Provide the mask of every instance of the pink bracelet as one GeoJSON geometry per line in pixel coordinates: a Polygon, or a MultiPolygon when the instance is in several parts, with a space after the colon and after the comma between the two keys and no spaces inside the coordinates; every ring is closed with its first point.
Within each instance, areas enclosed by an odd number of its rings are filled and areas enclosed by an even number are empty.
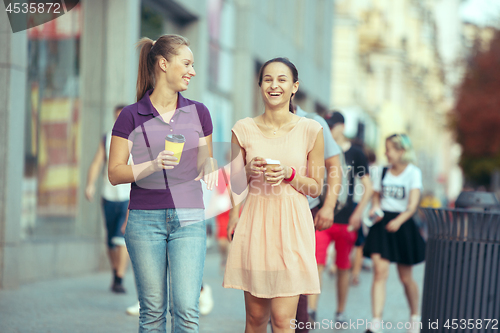
{"type": "Polygon", "coordinates": [[[289,182],[293,180],[296,174],[296,170],[292,167],[291,166],[292,172],[291,177],[283,180],[289,182]]]}

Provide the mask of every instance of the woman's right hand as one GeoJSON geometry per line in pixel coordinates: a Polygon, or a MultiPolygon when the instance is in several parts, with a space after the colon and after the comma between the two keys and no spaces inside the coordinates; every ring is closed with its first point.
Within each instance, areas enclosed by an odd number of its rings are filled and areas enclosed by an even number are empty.
{"type": "Polygon", "coordinates": [[[236,218],[230,218],[227,228],[227,238],[230,243],[233,239],[233,235],[236,227],[239,220],[239,217],[234,217],[236,218]]]}
{"type": "Polygon", "coordinates": [[[167,170],[172,169],[177,165],[179,164],[178,162],[178,158],[173,156],[175,154],[171,151],[163,150],[165,151],[160,152],[157,157],[153,162],[153,167],[155,172],[163,169],[167,170]]]}
{"type": "MultiPolygon", "coordinates": [[[[381,209],[380,206],[374,206],[370,209],[368,217],[371,217],[376,215],[376,211],[380,210],[381,209]]],[[[382,220],[384,218],[382,217],[377,215],[377,219],[373,222],[376,223],[382,220]]]]}
{"type": "Polygon", "coordinates": [[[265,168],[264,165],[266,165],[266,161],[264,158],[260,157],[254,157],[245,167],[247,175],[249,175],[253,177],[259,176],[265,172],[265,168]]]}
{"type": "Polygon", "coordinates": [[[88,186],[87,184],[85,191],[85,195],[88,201],[92,201],[94,196],[95,192],[96,189],[94,184],[89,184],[88,186]]]}

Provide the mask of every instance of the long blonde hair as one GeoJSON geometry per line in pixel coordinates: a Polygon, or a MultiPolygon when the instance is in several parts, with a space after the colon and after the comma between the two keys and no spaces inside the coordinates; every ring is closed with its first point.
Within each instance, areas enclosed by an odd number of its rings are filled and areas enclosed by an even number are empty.
{"type": "Polygon", "coordinates": [[[416,155],[413,148],[411,141],[406,134],[393,134],[386,138],[386,141],[390,141],[394,146],[398,150],[403,150],[405,151],[402,157],[401,161],[405,163],[416,163],[416,155]]]}
{"type": "Polygon", "coordinates": [[[168,60],[170,60],[174,55],[178,55],[177,50],[180,46],[184,45],[189,46],[189,41],[183,36],[172,34],[162,36],[155,42],[148,38],[142,38],[137,44],[137,48],[140,49],[138,74],[137,83],[137,102],[141,99],[148,90],[154,88],[155,82],[155,75],[154,68],[158,58],[161,56],[168,60]]]}

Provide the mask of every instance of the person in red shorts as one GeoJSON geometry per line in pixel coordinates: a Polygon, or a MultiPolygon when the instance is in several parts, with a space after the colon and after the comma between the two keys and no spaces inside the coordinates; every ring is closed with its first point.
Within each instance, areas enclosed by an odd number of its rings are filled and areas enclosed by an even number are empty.
{"type": "Polygon", "coordinates": [[[218,173],[219,181],[215,188],[214,194],[211,199],[209,205],[208,215],[215,216],[215,220],[217,229],[217,241],[221,258],[220,270],[223,272],[225,268],[229,244],[227,229],[230,219],[230,210],[234,205],[239,213],[241,206],[237,198],[236,202],[231,202],[235,200],[234,195],[230,190],[230,184],[228,184],[230,177],[230,168],[228,164],[226,167],[219,169],[218,173]]]}
{"type": "MultiPolygon", "coordinates": [[[[330,117],[326,119],[333,137],[343,151],[347,167],[348,187],[342,191],[348,190],[348,198],[345,207],[335,214],[334,223],[329,229],[321,231],[316,231],[316,257],[320,279],[326,263],[327,251],[328,246],[332,241],[335,242],[337,274],[337,309],[335,315],[335,322],[341,324],[347,322],[346,316],[344,314],[347,298],[350,280],[350,270],[351,266],[350,255],[356,241],[359,227],[360,229],[362,214],[370,200],[373,192],[372,185],[369,177],[368,162],[366,156],[361,148],[351,143],[344,135],[344,118],[340,112],[334,112],[330,117]],[[353,202],[353,196],[355,189],[357,193],[363,190],[363,195],[358,205],[353,202]],[[363,188],[355,188],[354,183],[354,177],[358,177],[363,188]]],[[[315,318],[319,295],[310,295],[309,299],[310,317],[315,318]]]]}
{"type": "Polygon", "coordinates": [[[231,203],[228,191],[230,190],[229,184],[226,183],[226,179],[223,173],[223,169],[229,181],[229,168],[222,168],[219,171],[219,182],[215,189],[215,196],[213,199],[215,204],[218,211],[222,211],[223,212],[215,216],[215,219],[217,227],[217,240],[221,257],[221,270],[223,271],[226,264],[227,254],[229,243],[227,236],[227,228],[229,220],[229,211],[231,207],[231,203]]]}

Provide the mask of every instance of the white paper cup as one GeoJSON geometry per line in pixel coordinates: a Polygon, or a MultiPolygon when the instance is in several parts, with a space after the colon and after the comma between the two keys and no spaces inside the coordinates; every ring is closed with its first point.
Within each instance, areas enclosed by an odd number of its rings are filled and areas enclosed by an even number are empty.
{"type": "MultiPolygon", "coordinates": [[[[280,162],[279,160],[267,159],[266,158],[266,163],[265,167],[266,169],[266,173],[269,172],[274,172],[270,169],[280,166],[280,162]]],[[[265,177],[265,181],[268,183],[273,184],[277,182],[272,182],[267,179],[267,177],[265,177]]]]}

